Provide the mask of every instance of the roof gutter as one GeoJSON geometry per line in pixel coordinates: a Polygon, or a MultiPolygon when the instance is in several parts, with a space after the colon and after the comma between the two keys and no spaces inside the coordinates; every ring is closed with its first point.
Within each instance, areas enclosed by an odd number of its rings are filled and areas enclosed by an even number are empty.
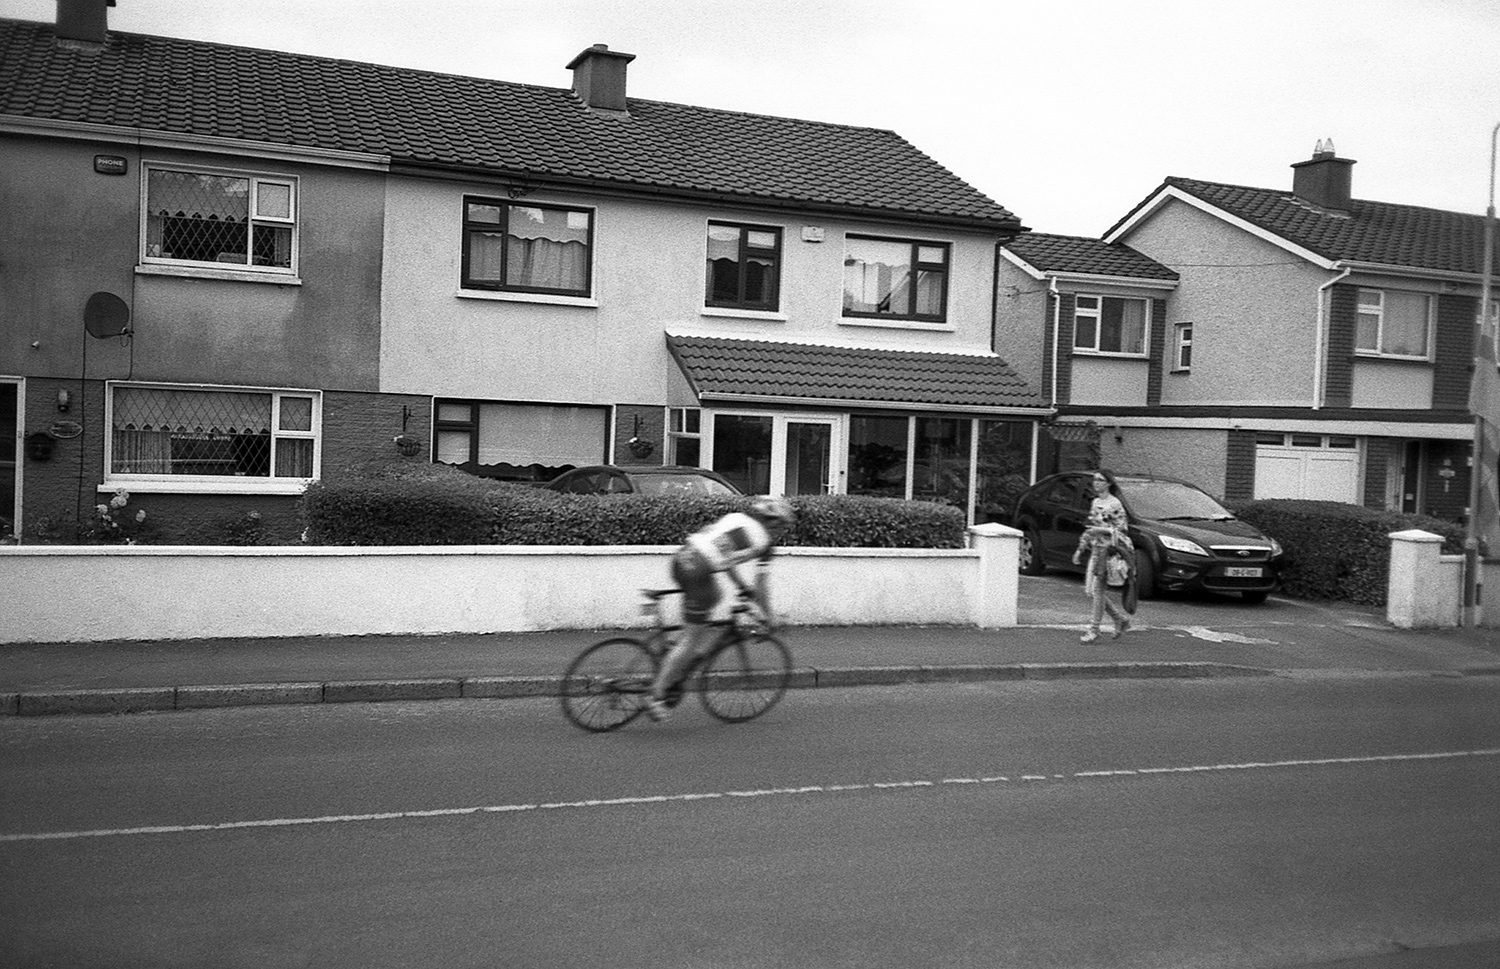
{"type": "Polygon", "coordinates": [[[856,410],[891,410],[1014,416],[1024,417],[1033,420],[1049,416],[1050,410],[1043,402],[1033,406],[997,406],[905,401],[799,397],[793,396],[715,393],[703,393],[698,396],[701,403],[715,402],[723,404],[762,404],[805,407],[813,406],[845,408],[856,410]]]}
{"type": "Polygon", "coordinates": [[[1325,307],[1331,302],[1330,289],[1335,285],[1347,278],[1353,270],[1346,265],[1339,274],[1318,287],[1317,298],[1317,323],[1315,332],[1314,381],[1311,403],[1312,410],[1320,410],[1323,405],[1323,384],[1325,369],[1325,331],[1331,320],[1331,310],[1325,311],[1325,307]]]}

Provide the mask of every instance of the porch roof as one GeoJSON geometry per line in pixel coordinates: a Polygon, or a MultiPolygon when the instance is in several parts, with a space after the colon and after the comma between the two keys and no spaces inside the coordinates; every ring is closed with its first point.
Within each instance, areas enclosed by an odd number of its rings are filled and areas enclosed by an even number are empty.
{"type": "Polygon", "coordinates": [[[740,338],[668,335],[666,344],[698,398],[707,403],[777,403],[864,408],[1006,413],[1033,412],[1027,416],[1044,417],[1051,411],[1048,403],[999,356],[767,341],[740,338]]]}

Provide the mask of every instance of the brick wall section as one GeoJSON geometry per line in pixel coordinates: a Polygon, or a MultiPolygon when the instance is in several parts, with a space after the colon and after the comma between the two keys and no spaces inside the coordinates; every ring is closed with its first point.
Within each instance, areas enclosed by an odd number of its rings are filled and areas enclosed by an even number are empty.
{"type": "Polygon", "coordinates": [[[36,432],[46,432],[58,420],[70,420],[81,424],[84,432],[78,437],[53,441],[49,458],[36,461],[23,449],[21,473],[23,477],[23,497],[20,526],[23,542],[75,542],[79,522],[91,518],[100,499],[97,488],[102,480],[104,389],[99,381],[60,380],[36,377],[25,381],[25,425],[19,428],[23,439],[36,432]],[[70,410],[64,414],[57,410],[58,391],[65,388],[71,396],[70,410]]]}
{"type": "Polygon", "coordinates": [[[1165,369],[1166,337],[1166,300],[1152,300],[1152,325],[1149,337],[1148,353],[1149,357],[1147,391],[1147,406],[1158,406],[1161,402],[1163,380],[1165,369]]]}
{"type": "Polygon", "coordinates": [[[1059,323],[1057,331],[1055,352],[1058,360],[1056,397],[1059,404],[1071,403],[1071,387],[1072,347],[1074,342],[1075,322],[1075,297],[1071,294],[1059,294],[1059,323]]]}
{"type": "Polygon", "coordinates": [[[1366,439],[1363,494],[1363,505],[1368,508],[1384,510],[1387,472],[1391,450],[1391,440],[1386,438],[1370,437],[1366,439]]]}
{"type": "Polygon", "coordinates": [[[616,408],[616,427],[613,463],[621,465],[661,465],[665,459],[665,409],[659,405],[619,404],[616,408]],[[632,436],[651,445],[649,454],[641,455],[632,450],[629,444],[632,436]]]}
{"type": "Polygon", "coordinates": [[[1470,497],[1470,471],[1468,465],[1472,442],[1462,441],[1430,441],[1428,448],[1428,458],[1425,469],[1424,491],[1426,496],[1426,506],[1422,511],[1428,515],[1453,521],[1464,520],[1470,497]],[[1445,458],[1451,463],[1447,466],[1455,472],[1452,478],[1444,479],[1441,475],[1445,458]]]}
{"type": "Polygon", "coordinates": [[[1243,430],[1232,430],[1228,432],[1226,447],[1225,488],[1225,501],[1245,501],[1253,498],[1255,486],[1255,432],[1243,430]]]}
{"type": "Polygon", "coordinates": [[[1056,356],[1055,334],[1052,323],[1059,298],[1049,293],[1046,299],[1046,313],[1043,328],[1043,349],[1041,365],[1041,392],[1044,398],[1050,401],[1053,393],[1053,362],[1056,356]]]}
{"type": "MultiPolygon", "coordinates": [[[[47,430],[57,419],[75,420],[85,427],[80,437],[55,441],[49,460],[23,459],[24,495],[23,540],[69,544],[77,540],[79,524],[92,524],[95,506],[110,497],[97,491],[103,479],[104,437],[104,387],[102,383],[32,378],[26,384],[27,425],[22,435],[47,430]],[[58,389],[68,389],[73,398],[69,413],[59,413],[56,406],[58,389]]],[[[323,396],[323,477],[336,480],[371,464],[430,461],[430,397],[330,392],[323,396]],[[412,408],[406,431],[422,439],[424,448],[414,457],[402,457],[391,439],[402,431],[402,405],[412,408]]],[[[233,544],[255,540],[277,543],[296,541],[303,529],[296,511],[296,495],[196,495],[161,493],[133,493],[126,514],[144,510],[149,524],[142,539],[152,544],[233,544]],[[258,525],[249,515],[252,511],[260,517],[258,525]]]]}
{"type": "Polygon", "coordinates": [[[325,480],[337,480],[365,466],[407,462],[430,463],[432,453],[431,398],[427,396],[344,392],[330,391],[323,394],[323,430],[322,475],[325,480]],[[410,415],[406,422],[405,433],[422,441],[422,449],[414,456],[401,455],[392,439],[403,432],[403,407],[410,407],[410,415]]]}
{"type": "Polygon", "coordinates": [[[1327,407],[1349,407],[1352,403],[1352,393],[1355,335],[1357,312],[1357,286],[1335,286],[1331,289],[1328,330],[1327,363],[1325,373],[1324,402],[1327,407]]]}
{"type": "Polygon", "coordinates": [[[1474,297],[1445,295],[1438,298],[1434,355],[1435,359],[1432,408],[1447,410],[1467,410],[1473,362],[1473,330],[1478,311],[1478,300],[1474,297]]]}

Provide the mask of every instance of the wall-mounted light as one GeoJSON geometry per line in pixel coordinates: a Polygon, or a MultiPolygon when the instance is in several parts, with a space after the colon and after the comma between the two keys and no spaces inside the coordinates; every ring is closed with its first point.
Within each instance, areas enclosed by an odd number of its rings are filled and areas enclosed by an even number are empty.
{"type": "Polygon", "coordinates": [[[57,410],[62,413],[69,412],[71,401],[71,396],[69,390],[65,389],[60,389],[57,394],[57,410]]]}
{"type": "Polygon", "coordinates": [[[1123,444],[1123,433],[1121,428],[1118,424],[1114,426],[1114,438],[1117,444],[1123,444]]]}

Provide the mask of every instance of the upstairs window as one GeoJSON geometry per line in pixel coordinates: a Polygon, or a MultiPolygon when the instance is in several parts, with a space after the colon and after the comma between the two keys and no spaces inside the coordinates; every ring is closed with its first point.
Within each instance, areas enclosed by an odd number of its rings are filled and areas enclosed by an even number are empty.
{"type": "Polygon", "coordinates": [[[843,313],[844,317],[944,322],[946,313],[946,297],[949,268],[949,245],[869,237],[850,236],[845,240],[843,313]]]}
{"type": "Polygon", "coordinates": [[[778,310],[781,233],[780,228],[711,222],[708,225],[705,305],[713,307],[768,311],[778,310]]]}
{"type": "Polygon", "coordinates": [[[1178,323],[1175,328],[1176,337],[1174,362],[1173,371],[1187,371],[1191,370],[1192,355],[1193,323],[1178,323]]]}
{"type": "Polygon", "coordinates": [[[1146,299],[1113,297],[1079,294],[1075,299],[1074,349],[1078,351],[1136,355],[1144,355],[1145,341],[1150,305],[1146,299]]]}
{"type": "Polygon", "coordinates": [[[462,288],[469,289],[588,297],[591,285],[592,211],[585,209],[515,203],[503,200],[466,197],[463,230],[462,288]]]}
{"type": "Polygon", "coordinates": [[[1360,288],[1358,295],[1355,349],[1358,353],[1406,359],[1428,360],[1434,300],[1430,295],[1410,292],[1360,288]]]}
{"type": "Polygon", "coordinates": [[[219,268],[243,268],[259,272],[291,274],[294,267],[297,233],[297,183],[294,179],[185,170],[148,166],[145,173],[144,263],[219,268]]]}

